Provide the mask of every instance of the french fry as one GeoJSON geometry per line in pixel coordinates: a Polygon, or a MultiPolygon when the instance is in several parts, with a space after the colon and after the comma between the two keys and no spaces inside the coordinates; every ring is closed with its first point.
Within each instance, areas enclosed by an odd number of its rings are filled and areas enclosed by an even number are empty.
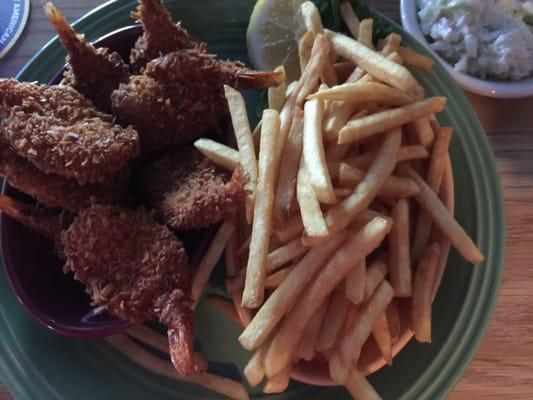
{"type": "Polygon", "coordinates": [[[295,107],[294,117],[280,163],[280,170],[275,199],[274,215],[277,226],[286,221],[292,213],[295,200],[296,181],[303,143],[303,112],[299,107],[295,107]]]}
{"type": "MultiPolygon", "coordinates": [[[[298,84],[298,81],[293,81],[287,85],[286,89],[285,98],[287,98],[291,96],[293,94],[294,90],[298,84]]],[[[311,47],[313,43],[311,41],[311,47]]]]}
{"type": "Polygon", "coordinates": [[[276,110],[267,110],[263,111],[261,141],[259,157],[259,173],[257,189],[261,196],[257,196],[254,209],[254,216],[248,262],[246,272],[246,278],[242,302],[242,306],[248,308],[257,308],[263,303],[264,293],[264,283],[266,276],[267,259],[272,228],[275,183],[278,169],[279,157],[277,150],[277,141],[279,137],[280,125],[280,117],[276,110]]]}
{"type": "Polygon", "coordinates": [[[277,237],[280,242],[285,243],[289,242],[295,238],[300,236],[304,228],[300,215],[295,215],[288,220],[284,225],[280,227],[276,227],[273,234],[277,237]]]}
{"type": "Polygon", "coordinates": [[[372,335],[381,353],[386,361],[388,365],[392,365],[392,341],[391,332],[388,323],[386,312],[383,312],[378,318],[375,323],[372,329],[372,335]]]}
{"type": "Polygon", "coordinates": [[[398,200],[392,209],[391,216],[394,221],[390,236],[390,240],[389,247],[390,251],[389,268],[389,278],[391,285],[394,289],[395,297],[411,297],[412,293],[412,280],[410,250],[410,234],[409,221],[410,217],[409,208],[409,201],[404,198],[398,200]]]}
{"type": "Polygon", "coordinates": [[[278,143],[278,153],[280,158],[286,143],[290,128],[294,117],[295,107],[302,107],[306,97],[315,90],[319,82],[321,74],[323,70],[324,64],[327,60],[331,47],[327,38],[322,34],[318,34],[314,39],[310,57],[301,77],[294,88],[292,93],[287,99],[280,114],[280,118],[281,122],[278,143]]]}
{"type": "MultiPolygon", "coordinates": [[[[170,355],[168,338],[166,334],[161,334],[146,326],[138,324],[130,327],[126,332],[127,335],[150,346],[164,354],[170,355]]],[[[197,352],[194,354],[195,370],[197,372],[205,372],[208,368],[208,360],[201,354],[197,352]]]]}
{"type": "Polygon", "coordinates": [[[401,46],[397,50],[400,55],[405,62],[407,64],[414,67],[427,71],[429,71],[434,63],[434,61],[428,57],[416,52],[408,47],[401,46]]]}
{"type": "Polygon", "coordinates": [[[251,311],[241,306],[242,300],[242,295],[239,290],[235,290],[230,292],[235,310],[240,320],[242,326],[245,327],[250,323],[251,319],[251,311]]]}
{"type": "Polygon", "coordinates": [[[353,38],[358,39],[358,35],[359,27],[360,22],[351,5],[350,2],[341,2],[339,6],[340,13],[342,18],[344,22],[351,34],[352,34],[353,38]]]}
{"type": "Polygon", "coordinates": [[[338,141],[338,134],[340,130],[348,121],[352,116],[358,107],[350,102],[333,102],[331,105],[328,116],[324,119],[323,124],[323,130],[325,139],[331,141],[338,141]]]}
{"type": "Polygon", "coordinates": [[[242,322],[240,318],[235,309],[234,305],[232,301],[222,296],[215,294],[211,293],[206,296],[206,300],[220,311],[235,323],[240,326],[242,326],[242,322]]]}
{"type": "Polygon", "coordinates": [[[287,263],[304,254],[310,249],[303,245],[299,237],[297,237],[288,243],[284,245],[269,253],[267,261],[267,272],[273,272],[287,263]]]}
{"type": "Polygon", "coordinates": [[[289,266],[289,267],[281,269],[275,272],[267,277],[265,283],[265,287],[266,287],[270,289],[274,289],[280,286],[281,284],[287,277],[291,272],[293,268],[293,266],[289,266]]]}
{"type": "Polygon", "coordinates": [[[306,234],[312,237],[326,237],[328,234],[328,229],[323,215],[320,206],[318,199],[314,190],[309,181],[308,172],[301,164],[298,174],[297,185],[297,198],[300,209],[301,216],[306,234]]]}
{"type": "Polygon", "coordinates": [[[231,217],[231,222],[236,229],[229,238],[226,245],[225,252],[225,256],[226,276],[230,278],[236,276],[238,271],[240,270],[240,265],[239,258],[237,255],[237,240],[238,242],[237,220],[236,216],[231,217]]]}
{"type": "Polygon", "coordinates": [[[385,257],[379,257],[369,265],[366,271],[365,278],[365,289],[364,300],[365,302],[373,295],[375,290],[379,284],[383,281],[388,272],[388,266],[385,257]]]}
{"type": "Polygon", "coordinates": [[[404,67],[389,60],[384,56],[368,48],[347,36],[327,30],[323,30],[330,40],[333,48],[337,54],[359,66],[370,74],[374,76],[379,80],[399,89],[406,93],[416,86],[417,82],[408,70],[404,67]]]}
{"type": "MultiPolygon", "coordinates": [[[[412,180],[392,175],[387,177],[383,185],[377,194],[387,198],[399,198],[413,196],[419,192],[417,185],[412,180]]],[[[339,185],[342,187],[354,187],[363,180],[366,174],[366,172],[343,162],[340,162],[338,175],[339,185]]]]}
{"type": "Polygon", "coordinates": [[[434,133],[432,128],[428,117],[422,117],[415,120],[409,124],[409,129],[414,135],[419,143],[427,148],[431,147],[433,143],[434,139],[434,133]]]}
{"type": "Polygon", "coordinates": [[[311,50],[313,46],[314,38],[314,34],[310,31],[306,31],[303,35],[298,42],[298,52],[301,71],[303,73],[309,61],[311,54],[311,50]]]}
{"type": "Polygon", "coordinates": [[[343,128],[339,132],[339,137],[338,142],[343,143],[359,141],[392,128],[397,127],[429,114],[442,111],[447,101],[445,97],[433,97],[427,99],[403,106],[395,109],[382,111],[350,122],[343,128]]]}
{"type": "Polygon", "coordinates": [[[334,66],[331,60],[331,52],[330,54],[330,59],[326,60],[324,64],[323,71],[321,75],[321,79],[322,83],[327,85],[329,87],[337,85],[339,83],[338,81],[337,74],[336,74],[334,66]]]}
{"type": "MultiPolygon", "coordinates": [[[[339,145],[337,142],[333,142],[328,144],[325,150],[326,160],[331,161],[338,161],[344,158],[350,149],[351,144],[343,144],[339,145]]],[[[332,175],[331,178],[335,178],[332,175]]],[[[330,174],[331,176],[331,171],[330,174]]]]}
{"type": "Polygon", "coordinates": [[[313,315],[310,319],[303,336],[298,346],[296,354],[297,358],[309,361],[313,358],[315,353],[315,349],[325,314],[329,303],[328,298],[323,303],[313,315]]]}
{"type": "Polygon", "coordinates": [[[437,269],[440,252],[440,248],[437,243],[433,243],[426,248],[420,257],[414,279],[414,288],[411,306],[412,316],[412,322],[416,340],[420,342],[431,342],[431,310],[433,283],[437,269]]]}
{"type": "Polygon", "coordinates": [[[352,194],[353,190],[352,189],[344,188],[334,188],[334,192],[337,198],[343,198],[347,197],[352,194]]]}
{"type": "Polygon", "coordinates": [[[390,225],[388,221],[380,217],[376,217],[346,241],[341,248],[337,251],[318,275],[313,281],[308,289],[284,319],[274,339],[265,359],[265,369],[267,376],[273,376],[282,370],[289,364],[306,327],[311,317],[345,276],[353,265],[361,260],[378,246],[390,229],[390,225]]]}
{"type": "Polygon", "coordinates": [[[221,256],[229,239],[235,230],[235,226],[231,220],[227,220],[221,225],[199,264],[195,272],[192,283],[191,294],[194,309],[196,307],[201,296],[203,290],[214,268],[221,256]]]}
{"type": "Polygon", "coordinates": [[[300,5],[300,10],[303,17],[304,22],[306,26],[307,30],[312,32],[316,35],[317,34],[324,34],[324,29],[320,15],[319,11],[313,2],[309,1],[306,1],[300,5]]]}
{"type": "Polygon", "coordinates": [[[228,292],[233,293],[233,292],[242,291],[243,287],[244,287],[245,277],[245,271],[241,270],[235,277],[226,279],[226,288],[228,292]]]}
{"type": "Polygon", "coordinates": [[[392,288],[387,281],[382,281],[369,301],[362,306],[353,322],[343,334],[333,352],[329,361],[330,375],[337,383],[341,384],[345,382],[351,365],[353,360],[357,361],[364,343],[372,332],[372,328],[379,317],[385,310],[387,306],[393,298],[394,293],[392,288]]]}
{"type": "Polygon", "coordinates": [[[243,240],[242,244],[238,247],[236,255],[239,257],[240,257],[244,256],[247,252],[249,248],[251,241],[251,234],[244,240],[243,240]]]}
{"type": "MultiPolygon", "coordinates": [[[[408,161],[420,159],[424,159],[429,157],[429,152],[424,146],[420,145],[409,145],[400,147],[398,154],[398,163],[408,161]]],[[[345,159],[344,162],[354,167],[363,169],[367,169],[371,164],[375,157],[375,153],[371,152],[369,153],[365,153],[353,158],[345,159]]]]}
{"type": "Polygon", "coordinates": [[[290,377],[290,367],[288,367],[274,376],[268,378],[266,383],[263,389],[263,393],[267,394],[280,393],[284,392],[287,388],[289,383],[290,377]]]}
{"type": "Polygon", "coordinates": [[[382,50],[381,48],[381,53],[385,56],[387,56],[392,53],[397,52],[400,46],[401,42],[401,36],[394,32],[388,35],[384,40],[384,44],[382,50]]]}
{"type": "Polygon", "coordinates": [[[357,38],[358,42],[370,49],[374,51],[373,38],[373,19],[367,18],[360,21],[357,38]]]}
{"type": "Polygon", "coordinates": [[[373,199],[374,199],[387,178],[394,169],[401,140],[401,132],[398,128],[385,133],[385,138],[381,147],[376,156],[365,177],[356,187],[352,195],[347,198],[327,211],[326,220],[330,233],[337,231],[347,226],[352,223],[360,212],[366,209],[373,199]]]}
{"type": "Polygon", "coordinates": [[[266,301],[264,305],[260,308],[250,323],[239,337],[239,341],[244,348],[248,350],[254,350],[263,344],[269,335],[298,297],[305,287],[314,277],[327,261],[337,250],[342,244],[346,237],[347,233],[343,231],[338,233],[322,247],[312,248],[295,266],[289,275],[275,291],[271,295],[266,301]]]}
{"type": "Polygon", "coordinates": [[[363,301],[365,291],[366,269],[366,263],[364,259],[363,259],[352,268],[348,273],[345,280],[345,292],[346,298],[350,300],[354,304],[358,304],[363,301]]]}
{"type": "Polygon", "coordinates": [[[430,216],[435,224],[442,233],[459,252],[465,259],[474,264],[484,261],[484,256],[461,226],[455,220],[434,192],[416,172],[408,166],[403,165],[399,167],[399,172],[403,175],[413,179],[420,189],[420,193],[414,196],[414,197],[420,205],[430,216]]]}
{"type": "Polygon", "coordinates": [[[285,69],[283,65],[277,67],[274,71],[282,73],[282,82],[277,86],[273,86],[268,88],[267,94],[268,100],[268,108],[273,109],[280,112],[285,102],[286,84],[286,76],[285,69]]]}
{"type": "MultiPolygon", "coordinates": [[[[443,177],[448,157],[448,148],[452,134],[452,128],[440,128],[436,137],[430,161],[426,178],[428,185],[436,194],[439,191],[443,177]]],[[[430,237],[432,223],[431,218],[426,212],[421,212],[416,224],[411,253],[413,260],[417,261],[423,249],[428,245],[430,237]]]]}
{"type": "Polygon", "coordinates": [[[324,318],[316,346],[316,351],[323,352],[329,350],[332,348],[342,328],[350,304],[345,295],[344,290],[336,290],[332,293],[325,316],[324,318]]]}
{"type": "Polygon", "coordinates": [[[106,337],[106,340],[118,351],[137,364],[155,374],[179,381],[187,382],[201,386],[230,398],[239,400],[250,399],[244,387],[241,383],[209,373],[205,372],[184,376],[179,375],[170,362],[165,361],[153,355],[139,346],[125,335],[119,334],[106,337]]]}
{"type": "Polygon", "coordinates": [[[310,184],[315,192],[317,197],[320,202],[333,205],[336,201],[325,158],[325,153],[322,138],[322,121],[324,109],[323,100],[315,99],[306,102],[304,108],[303,148],[303,157],[310,184]]]}
{"type": "Polygon", "coordinates": [[[264,359],[269,346],[271,341],[267,341],[267,342],[254,352],[253,356],[250,359],[244,369],[244,374],[250,386],[254,387],[261,383],[265,376],[264,363],[264,359]]]}
{"type": "Polygon", "coordinates": [[[308,96],[308,99],[314,99],[316,98],[324,100],[346,101],[353,102],[362,99],[366,102],[371,101],[376,101],[383,105],[400,106],[412,103],[413,99],[409,96],[395,88],[393,88],[384,84],[375,82],[362,83],[361,80],[355,83],[346,83],[329,88],[315,93],[308,96]]]}
{"type": "Polygon", "coordinates": [[[256,188],[258,176],[258,167],[254,143],[248,119],[245,102],[241,94],[236,90],[227,85],[224,85],[225,96],[227,100],[237,144],[239,151],[240,162],[248,178],[245,188],[250,194],[246,197],[247,220],[250,222],[252,218],[253,206],[254,201],[253,196],[256,188]]]}
{"type": "Polygon", "coordinates": [[[259,151],[260,139],[261,135],[261,131],[262,121],[260,120],[257,124],[252,133],[252,135],[254,143],[254,148],[257,155],[259,151]]]}
{"type": "Polygon", "coordinates": [[[346,388],[351,395],[354,399],[363,400],[381,400],[381,396],[377,393],[370,383],[368,382],[363,373],[354,368],[350,368],[349,374],[344,384],[346,388]]]}
{"type": "Polygon", "coordinates": [[[399,340],[401,331],[401,323],[398,305],[398,301],[395,299],[393,299],[386,308],[386,312],[389,329],[390,330],[392,343],[393,345],[399,340]]]}
{"type": "Polygon", "coordinates": [[[239,165],[240,161],[239,151],[227,146],[206,138],[199,138],[194,143],[194,147],[215,164],[229,171],[232,171],[239,165]]]}
{"type": "Polygon", "coordinates": [[[331,52],[331,46],[327,38],[323,34],[319,34],[315,37],[309,61],[298,83],[298,85],[295,89],[296,99],[296,105],[301,107],[309,94],[315,91],[324,68],[325,63],[330,59],[329,55],[331,52]]]}

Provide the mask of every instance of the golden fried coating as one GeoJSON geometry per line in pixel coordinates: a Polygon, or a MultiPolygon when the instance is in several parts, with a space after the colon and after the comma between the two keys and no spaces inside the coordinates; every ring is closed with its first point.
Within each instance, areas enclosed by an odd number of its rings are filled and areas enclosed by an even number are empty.
{"type": "Polygon", "coordinates": [[[0,83],[0,113],[4,118],[1,124],[3,137],[11,145],[18,155],[27,159],[43,172],[49,174],[55,174],[76,180],[80,185],[105,181],[109,175],[113,174],[124,168],[129,161],[139,156],[140,150],[138,134],[132,127],[123,128],[110,122],[110,117],[97,111],[92,105],[73,89],[66,86],[51,86],[20,82],[10,79],[2,79],[0,83]]]}
{"type": "Polygon", "coordinates": [[[193,50],[183,50],[165,55],[148,63],[143,76],[132,76],[128,84],[122,84],[112,95],[113,110],[120,123],[133,125],[139,131],[142,152],[147,153],[166,149],[177,144],[186,143],[202,135],[206,129],[216,126],[228,112],[227,104],[222,86],[226,84],[239,89],[262,88],[276,85],[280,84],[281,74],[273,72],[258,72],[248,69],[241,62],[220,61],[210,55],[193,50]]]}
{"type": "Polygon", "coordinates": [[[110,206],[92,206],[80,212],[68,229],[61,236],[64,255],[66,259],[65,270],[73,271],[75,278],[84,284],[94,303],[105,307],[107,311],[123,319],[136,323],[155,318],[167,326],[172,360],[176,369],[184,375],[194,370],[193,352],[192,315],[190,301],[190,274],[186,252],[181,242],[175,238],[170,230],[156,222],[152,215],[142,209],[132,211],[110,206]]]}
{"type": "MultiPolygon", "coordinates": [[[[121,199],[126,193],[129,175],[129,170],[125,169],[107,178],[104,182],[84,185],[79,185],[76,181],[52,174],[45,174],[28,161],[18,156],[4,140],[0,139],[0,174],[14,187],[34,197],[40,202],[49,207],[59,207],[74,212],[90,204],[91,200],[102,203],[114,203],[121,199]]],[[[3,136],[0,128],[0,138],[3,136]]]]}
{"type": "Polygon", "coordinates": [[[144,32],[138,39],[130,55],[130,62],[132,70],[137,73],[141,72],[149,61],[171,52],[183,49],[196,49],[200,52],[205,52],[206,44],[194,41],[184,29],[179,24],[174,24],[170,14],[167,9],[163,6],[160,0],[140,0],[137,11],[132,13],[132,17],[142,24],[144,32]]]}
{"type": "Polygon", "coordinates": [[[107,112],[111,112],[111,103],[110,99],[112,91],[119,87],[120,82],[128,82],[129,69],[117,52],[111,52],[106,48],[95,49],[92,45],[87,43],[81,35],[77,35],[57,8],[51,3],[47,3],[44,7],[46,15],[54,26],[64,47],[68,54],[68,64],[62,83],[73,87],[86,97],[91,100],[98,109],[107,112]]]}
{"type": "Polygon", "coordinates": [[[168,154],[161,158],[156,160],[142,171],[138,184],[141,192],[155,209],[159,219],[170,227],[178,231],[203,228],[222,220],[241,206],[244,200],[243,176],[236,172],[231,180],[226,172],[218,168],[193,147],[187,147],[168,154]]]}

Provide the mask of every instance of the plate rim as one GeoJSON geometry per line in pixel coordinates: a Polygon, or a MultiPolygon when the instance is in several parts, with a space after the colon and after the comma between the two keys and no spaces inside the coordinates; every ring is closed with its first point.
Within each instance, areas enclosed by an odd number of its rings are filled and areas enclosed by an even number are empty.
{"type": "MultiPolygon", "coordinates": [[[[476,145],[470,145],[473,154],[465,154],[469,165],[476,164],[475,168],[486,172],[474,182],[477,187],[474,193],[485,192],[486,205],[492,218],[484,222],[489,225],[485,233],[476,231],[478,238],[491,234],[492,241],[488,240],[487,259],[491,261],[490,270],[487,265],[470,267],[475,269],[474,273],[484,273],[483,280],[478,282],[484,292],[489,292],[489,296],[479,296],[480,301],[470,304],[483,309],[481,317],[477,318],[475,326],[470,325],[469,334],[465,334],[460,343],[462,351],[456,353],[453,360],[449,359],[445,366],[431,376],[427,376],[429,371],[419,376],[411,387],[406,390],[402,398],[429,398],[442,397],[451,391],[464,372],[485,335],[497,301],[504,267],[506,226],[505,221],[503,194],[494,156],[478,117],[466,97],[449,74],[440,66],[436,66],[439,75],[444,75],[451,84],[447,86],[450,96],[467,107],[466,113],[470,120],[464,119],[463,124],[470,126],[472,131],[483,133],[463,139],[476,145]],[[493,229],[501,223],[501,229],[493,229]],[[453,364],[451,369],[449,363],[453,364]]],[[[26,360],[25,368],[16,368],[9,364],[10,359],[15,366],[18,359],[15,353],[10,351],[5,334],[0,334],[0,369],[5,386],[18,398],[39,398],[42,393],[34,384],[37,379],[49,390],[49,394],[57,398],[65,398],[43,379],[41,372],[37,370],[26,360]],[[33,385],[23,385],[29,378],[33,385]]],[[[83,15],[72,24],[82,32],[84,24],[88,24],[99,14],[107,11],[108,7],[115,5],[119,8],[131,6],[132,0],[110,0],[83,15]]],[[[55,35],[25,65],[17,74],[16,78],[24,77],[36,60],[58,45],[58,39],[55,35]]],[[[386,19],[398,31],[409,38],[411,42],[416,43],[417,50],[427,53],[421,44],[397,24],[371,8],[373,14],[386,19]]],[[[6,316],[2,313],[0,319],[6,325],[6,331],[12,335],[6,316]]],[[[27,359],[26,355],[18,347],[18,356],[23,359],[27,359]]],[[[447,345],[453,335],[452,331],[443,346],[447,345]]],[[[435,359],[428,370],[435,369],[435,359]]],[[[460,314],[464,314],[467,310],[463,307],[460,314]]],[[[440,351],[435,358],[443,357],[440,351]]],[[[467,293],[473,294],[470,288],[467,293]]],[[[475,218],[479,222],[479,214],[475,218]]],[[[459,327],[454,325],[454,331],[459,327]]],[[[12,345],[19,347],[16,342],[12,345]]]]}

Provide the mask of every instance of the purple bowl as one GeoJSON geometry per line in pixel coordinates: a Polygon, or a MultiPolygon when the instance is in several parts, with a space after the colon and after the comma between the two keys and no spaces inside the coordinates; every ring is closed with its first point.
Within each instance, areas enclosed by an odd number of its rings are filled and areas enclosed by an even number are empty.
{"type": "MultiPolygon", "coordinates": [[[[54,254],[52,242],[25,227],[1,212],[0,217],[0,247],[2,260],[9,282],[19,301],[35,319],[48,328],[62,335],[89,338],[110,335],[124,330],[132,324],[102,311],[99,312],[90,305],[90,299],[84,290],[84,286],[73,279],[72,274],[63,274],[62,270],[63,262],[54,254]]],[[[107,47],[117,52],[126,60],[133,45],[142,32],[141,26],[129,26],[115,31],[106,35],[93,43],[97,47],[107,47]]],[[[27,202],[35,202],[31,198],[19,192],[8,184],[4,183],[2,193],[27,202]]],[[[64,69],[63,67],[49,83],[56,84],[61,80],[64,69]]]]}

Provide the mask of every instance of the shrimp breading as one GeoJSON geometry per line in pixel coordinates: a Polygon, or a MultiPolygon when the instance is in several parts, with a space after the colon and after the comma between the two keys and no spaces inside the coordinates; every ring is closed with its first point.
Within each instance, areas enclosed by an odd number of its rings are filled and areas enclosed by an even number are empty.
{"type": "Polygon", "coordinates": [[[82,35],[77,35],[57,8],[51,3],[47,3],[44,7],[45,13],[57,32],[62,43],[68,54],[68,64],[64,74],[62,83],[73,87],[86,97],[91,100],[98,109],[109,113],[111,109],[110,95],[117,88],[121,82],[128,82],[129,69],[118,53],[112,52],[106,48],[95,48],[84,40],[82,35]]]}
{"type": "Polygon", "coordinates": [[[177,231],[203,228],[221,221],[243,204],[245,194],[242,175],[237,171],[231,179],[228,174],[217,167],[193,147],[187,147],[168,154],[161,158],[156,160],[142,171],[138,184],[142,193],[148,200],[149,204],[153,206],[160,220],[177,231]]]}
{"type": "Polygon", "coordinates": [[[223,89],[224,83],[239,89],[260,88],[279,85],[282,76],[275,72],[259,72],[248,69],[240,62],[221,61],[210,55],[193,50],[183,50],[165,55],[148,63],[145,69],[144,75],[130,77],[129,84],[122,84],[112,95],[113,110],[120,123],[133,125],[140,134],[142,152],[152,152],[165,149],[177,144],[186,143],[202,135],[206,129],[216,126],[228,112],[223,89]]]}
{"type": "Polygon", "coordinates": [[[74,212],[90,204],[91,200],[102,203],[115,203],[125,195],[128,183],[129,169],[124,169],[111,176],[107,177],[105,181],[86,185],[80,185],[75,181],[55,174],[45,174],[28,161],[16,154],[7,143],[3,140],[0,126],[0,174],[14,187],[34,197],[40,202],[50,207],[59,207],[74,212]]]}
{"type": "Polygon", "coordinates": [[[2,79],[0,83],[0,113],[4,118],[0,126],[3,137],[21,157],[26,158],[44,173],[55,174],[76,180],[80,185],[104,181],[109,175],[115,173],[125,167],[129,161],[137,157],[140,152],[138,133],[131,127],[124,128],[111,122],[111,117],[99,112],[81,95],[72,88],[65,86],[51,86],[20,82],[10,79],[2,79]]]}
{"type": "Polygon", "coordinates": [[[140,0],[137,11],[132,13],[132,17],[141,23],[145,32],[139,37],[130,53],[130,61],[131,67],[134,72],[142,72],[147,63],[152,60],[168,53],[182,49],[196,49],[201,52],[205,52],[206,47],[205,43],[197,42],[190,37],[186,30],[181,27],[180,24],[174,24],[170,14],[163,5],[160,0],[140,0]]]}
{"type": "Polygon", "coordinates": [[[192,314],[190,299],[190,274],[186,252],[181,241],[175,238],[169,229],[157,223],[152,215],[141,209],[133,211],[110,206],[92,206],[81,211],[70,226],[61,234],[62,250],[66,259],[65,270],[73,271],[75,278],[84,284],[94,303],[105,307],[107,311],[123,319],[136,323],[155,318],[168,327],[168,333],[171,357],[175,367],[183,375],[194,371],[192,314]]]}

